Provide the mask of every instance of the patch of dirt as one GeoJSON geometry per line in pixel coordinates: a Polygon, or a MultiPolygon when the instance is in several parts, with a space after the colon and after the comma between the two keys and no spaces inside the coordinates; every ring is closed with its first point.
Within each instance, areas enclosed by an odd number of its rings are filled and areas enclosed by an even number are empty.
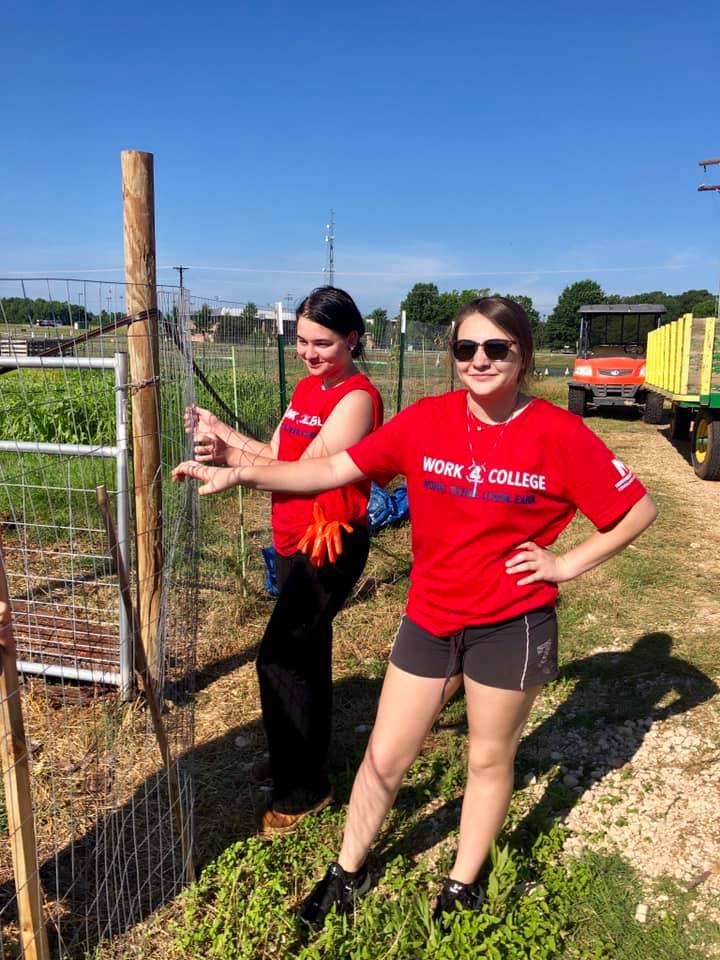
{"type": "MultiPolygon", "coordinates": [[[[717,816],[720,778],[720,746],[717,739],[718,713],[717,703],[655,724],[648,730],[629,763],[606,773],[600,770],[590,774],[587,791],[565,820],[573,835],[566,844],[566,851],[573,854],[588,845],[595,849],[618,852],[645,876],[656,880],[664,876],[674,877],[684,889],[697,889],[703,914],[720,921],[720,821],[717,816]]],[[[630,741],[638,734],[631,726],[626,735],[630,741]]],[[[566,751],[563,758],[571,767],[573,758],[566,751]]],[[[583,779],[581,770],[571,775],[583,779]]]]}
{"type": "MultiPolygon", "coordinates": [[[[613,728],[615,740],[592,733],[579,744],[569,739],[554,744],[567,777],[580,798],[565,820],[572,834],[565,849],[575,853],[584,847],[617,851],[651,882],[669,875],[685,889],[697,891],[699,913],[720,921],[720,819],[720,700],[716,691],[710,699],[662,719],[641,718],[613,728]],[[605,763],[588,770],[588,761],[604,757],[605,763]],[[614,767],[613,754],[628,761],[614,767]]],[[[685,458],[688,444],[671,444],[665,427],[607,425],[591,420],[590,424],[633,469],[659,501],[660,519],[638,546],[641,551],[651,542],[658,556],[664,557],[674,576],[661,595],[649,588],[638,595],[634,620],[646,629],[660,626],[673,632],[675,654],[697,652],[693,660],[714,665],[714,684],[720,685],[716,640],[720,605],[714,594],[720,569],[720,484],[700,481],[685,458]]],[[[652,679],[653,663],[647,663],[648,676],[652,679]]]]}

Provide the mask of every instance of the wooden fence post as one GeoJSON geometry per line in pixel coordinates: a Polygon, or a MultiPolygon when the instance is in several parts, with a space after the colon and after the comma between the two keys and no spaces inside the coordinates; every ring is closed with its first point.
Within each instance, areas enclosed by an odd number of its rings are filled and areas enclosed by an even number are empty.
{"type": "Polygon", "coordinates": [[[160,445],[160,399],[154,206],[153,154],[128,150],[121,153],[124,224],[124,249],[127,311],[129,315],[146,312],[145,317],[129,325],[128,342],[132,404],[132,429],[138,602],[141,636],[149,671],[161,697],[162,656],[159,633],[163,558],[162,541],[162,487],[160,445]]]}
{"type": "Polygon", "coordinates": [[[42,906],[42,896],[38,869],[35,828],[28,755],[16,665],[10,603],[1,542],[0,543],[0,629],[3,634],[0,644],[0,712],[2,716],[0,734],[0,749],[7,815],[19,914],[21,950],[25,960],[51,960],[42,906]]]}

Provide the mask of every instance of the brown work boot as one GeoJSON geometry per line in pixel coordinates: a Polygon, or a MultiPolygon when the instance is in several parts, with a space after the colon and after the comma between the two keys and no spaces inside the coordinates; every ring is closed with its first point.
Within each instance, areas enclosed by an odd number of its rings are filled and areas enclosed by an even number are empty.
{"type": "Polygon", "coordinates": [[[265,837],[271,837],[293,832],[301,821],[306,817],[320,811],[332,803],[332,794],[328,794],[309,809],[293,813],[284,813],[268,808],[262,815],[260,821],[260,836],[265,837]]]}

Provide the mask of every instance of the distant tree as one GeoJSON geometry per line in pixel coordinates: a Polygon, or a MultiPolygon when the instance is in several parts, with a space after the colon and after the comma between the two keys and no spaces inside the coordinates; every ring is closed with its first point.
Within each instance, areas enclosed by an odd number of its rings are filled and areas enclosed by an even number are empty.
{"type": "MultiPolygon", "coordinates": [[[[84,324],[85,310],[81,305],[69,303],[65,301],[48,301],[41,298],[35,299],[29,299],[17,297],[0,299],[0,319],[9,324],[56,325],[70,326],[75,323],[84,324]]],[[[88,320],[93,315],[88,314],[88,320]]]]}
{"type": "Polygon", "coordinates": [[[679,294],[668,294],[662,291],[655,291],[616,298],[615,302],[642,303],[656,303],[664,305],[667,311],[663,318],[663,322],[667,323],[675,320],[687,313],[693,313],[697,316],[706,315],[714,315],[715,308],[714,304],[707,313],[710,302],[715,303],[715,296],[709,291],[705,289],[692,289],[679,294]]]}
{"type": "Polygon", "coordinates": [[[439,291],[437,285],[433,283],[416,283],[401,303],[401,309],[406,311],[408,319],[413,322],[426,323],[438,323],[439,308],[439,291]]]}
{"type": "Polygon", "coordinates": [[[551,349],[560,349],[566,346],[574,347],[578,338],[579,322],[577,311],[580,306],[587,304],[601,304],[606,302],[607,298],[600,285],[589,278],[569,285],[562,292],[555,308],[549,316],[544,331],[546,345],[551,349]]]}
{"type": "Polygon", "coordinates": [[[246,321],[242,315],[232,315],[226,314],[220,318],[215,329],[215,338],[216,342],[239,343],[246,328],[246,321]]]}
{"type": "Polygon", "coordinates": [[[417,283],[411,290],[401,304],[401,310],[406,309],[408,321],[443,326],[450,325],[461,306],[470,300],[489,295],[489,288],[480,288],[466,289],[461,291],[453,290],[440,292],[434,283],[417,283]]]}
{"type": "Polygon", "coordinates": [[[461,305],[473,299],[483,298],[491,295],[490,288],[471,288],[459,292],[459,297],[461,305]]]}
{"type": "MultiPolygon", "coordinates": [[[[687,313],[701,314],[698,310],[698,306],[709,300],[715,300],[715,298],[709,290],[703,289],[691,289],[672,297],[674,310],[668,310],[668,314],[673,314],[665,319],[675,319],[687,313]]],[[[714,307],[710,312],[714,315],[714,307]]]]}
{"type": "Polygon", "coordinates": [[[509,293],[505,293],[505,297],[519,304],[525,311],[529,319],[534,336],[537,334],[541,321],[540,314],[534,307],[532,298],[528,296],[509,293]]]}
{"type": "Polygon", "coordinates": [[[226,314],[220,318],[216,328],[215,337],[217,342],[241,343],[245,342],[258,324],[257,318],[258,310],[257,305],[249,301],[243,308],[240,314],[226,314]]]}
{"type": "Polygon", "coordinates": [[[388,310],[381,308],[376,308],[368,314],[365,319],[375,325],[383,325],[387,323],[388,319],[388,310]]]}
{"type": "Polygon", "coordinates": [[[203,303],[197,310],[191,313],[191,326],[197,333],[204,333],[210,330],[218,320],[211,313],[211,308],[207,303],[203,303]]]}
{"type": "Polygon", "coordinates": [[[475,299],[471,296],[464,299],[462,295],[459,291],[453,290],[440,293],[437,300],[435,324],[445,327],[450,325],[463,303],[471,299],[475,299]]]}
{"type": "Polygon", "coordinates": [[[694,303],[692,311],[694,315],[700,317],[717,317],[717,297],[711,296],[694,303]]]}

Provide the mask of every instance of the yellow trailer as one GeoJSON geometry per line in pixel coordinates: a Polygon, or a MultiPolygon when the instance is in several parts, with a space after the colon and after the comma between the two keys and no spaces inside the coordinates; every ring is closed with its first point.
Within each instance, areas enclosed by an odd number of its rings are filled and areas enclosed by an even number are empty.
{"type": "Polygon", "coordinates": [[[664,413],[664,400],[671,402],[671,438],[676,439],[691,439],[692,464],[697,475],[703,479],[720,480],[720,322],[715,318],[697,318],[690,313],[648,334],[646,366],[646,389],[645,422],[661,423],[664,413]]]}

